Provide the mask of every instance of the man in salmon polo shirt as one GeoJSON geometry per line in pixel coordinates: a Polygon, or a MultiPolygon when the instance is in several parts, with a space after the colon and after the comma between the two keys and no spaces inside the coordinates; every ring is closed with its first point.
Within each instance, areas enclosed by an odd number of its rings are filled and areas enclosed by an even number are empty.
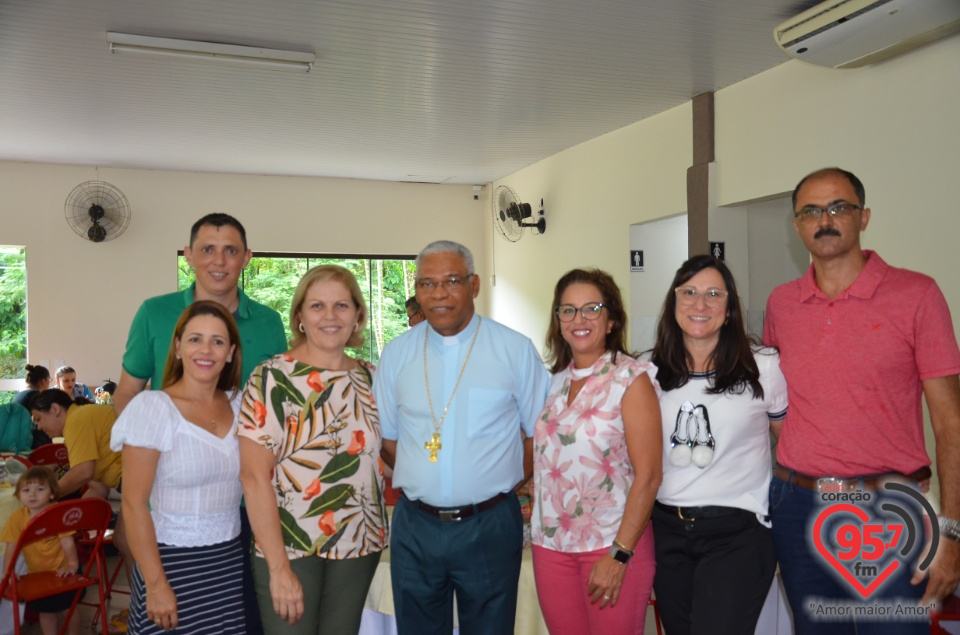
{"type": "MultiPolygon", "coordinates": [[[[947,303],[934,280],[922,274],[889,266],[876,252],[861,249],[860,236],[871,219],[862,183],[854,174],[838,168],[826,168],[805,176],[793,192],[794,227],[813,260],[805,276],[776,288],[768,299],[763,342],[780,350],[782,370],[787,380],[790,407],[780,434],[770,500],[774,541],[797,635],[845,633],[928,633],[927,617],[896,614],[880,620],[863,610],[868,606],[915,607],[952,595],[960,577],[960,356],[947,303]],[[890,480],[925,489],[931,474],[924,441],[921,395],[926,399],[936,440],[937,466],[941,489],[940,538],[936,557],[925,573],[915,573],[919,558],[916,548],[881,585],[864,597],[814,545],[812,522],[839,498],[832,493],[871,492],[871,502],[852,503],[869,514],[871,523],[906,523],[880,507],[880,502],[902,501],[900,508],[910,508],[909,497],[896,499],[882,485],[890,480]]],[[[847,514],[823,532],[836,539],[844,522],[865,530],[854,515],[847,514]]],[[[876,580],[888,561],[863,559],[871,551],[866,541],[858,559],[879,564],[876,580]]],[[[833,557],[841,557],[837,544],[823,538],[821,544],[833,557]]],[[[855,580],[869,590],[870,576],[855,580]]],[[[896,542],[895,561],[906,539],[896,542]]]]}

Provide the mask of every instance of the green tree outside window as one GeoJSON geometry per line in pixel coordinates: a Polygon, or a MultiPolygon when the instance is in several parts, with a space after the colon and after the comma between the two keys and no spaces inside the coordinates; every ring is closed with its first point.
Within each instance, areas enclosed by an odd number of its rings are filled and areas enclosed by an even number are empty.
{"type": "MultiPolygon", "coordinates": [[[[25,374],[27,344],[26,331],[26,274],[25,249],[17,247],[0,247],[0,379],[10,379],[23,378],[25,374]]],[[[9,403],[17,391],[0,391],[0,404],[9,403]]]]}
{"type": "MultiPolygon", "coordinates": [[[[337,264],[351,271],[357,279],[369,312],[365,343],[361,349],[348,349],[354,356],[376,364],[385,345],[396,336],[408,329],[405,301],[414,293],[415,270],[413,257],[385,258],[367,258],[352,256],[337,257],[316,255],[262,254],[252,259],[241,275],[240,286],[249,297],[278,311],[283,319],[286,336],[290,339],[289,322],[290,304],[298,282],[308,269],[321,264],[337,264]]],[[[181,254],[178,259],[178,289],[185,289],[193,282],[193,272],[181,254]]]]}

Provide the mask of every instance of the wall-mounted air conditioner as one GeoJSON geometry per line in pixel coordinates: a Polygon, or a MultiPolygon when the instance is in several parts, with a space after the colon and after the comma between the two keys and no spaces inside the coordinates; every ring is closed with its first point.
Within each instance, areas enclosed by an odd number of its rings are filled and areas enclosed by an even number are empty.
{"type": "Polygon", "coordinates": [[[774,32],[776,42],[788,55],[813,64],[837,68],[857,67],[876,62],[918,46],[960,31],[960,0],[828,0],[778,25],[774,32]]]}

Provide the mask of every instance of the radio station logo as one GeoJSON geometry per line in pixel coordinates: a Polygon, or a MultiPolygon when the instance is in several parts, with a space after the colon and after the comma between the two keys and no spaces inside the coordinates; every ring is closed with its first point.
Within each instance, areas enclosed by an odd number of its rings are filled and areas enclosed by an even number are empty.
{"type": "Polygon", "coordinates": [[[923,525],[915,520],[919,513],[927,516],[931,530],[930,548],[918,567],[920,571],[926,571],[932,562],[939,544],[939,529],[935,512],[929,502],[915,489],[896,482],[884,483],[883,490],[867,491],[850,491],[850,482],[831,479],[820,479],[817,494],[821,501],[829,504],[818,515],[812,527],[813,544],[820,555],[859,596],[868,600],[896,572],[903,567],[909,570],[924,544],[923,525]]]}

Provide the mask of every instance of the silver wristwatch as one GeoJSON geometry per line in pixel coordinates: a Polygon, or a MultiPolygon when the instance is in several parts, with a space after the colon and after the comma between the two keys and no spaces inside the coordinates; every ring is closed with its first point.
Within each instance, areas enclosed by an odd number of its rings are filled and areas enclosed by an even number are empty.
{"type": "Polygon", "coordinates": [[[939,517],[938,522],[939,528],[941,535],[955,541],[960,542],[960,521],[944,517],[939,517]]]}

